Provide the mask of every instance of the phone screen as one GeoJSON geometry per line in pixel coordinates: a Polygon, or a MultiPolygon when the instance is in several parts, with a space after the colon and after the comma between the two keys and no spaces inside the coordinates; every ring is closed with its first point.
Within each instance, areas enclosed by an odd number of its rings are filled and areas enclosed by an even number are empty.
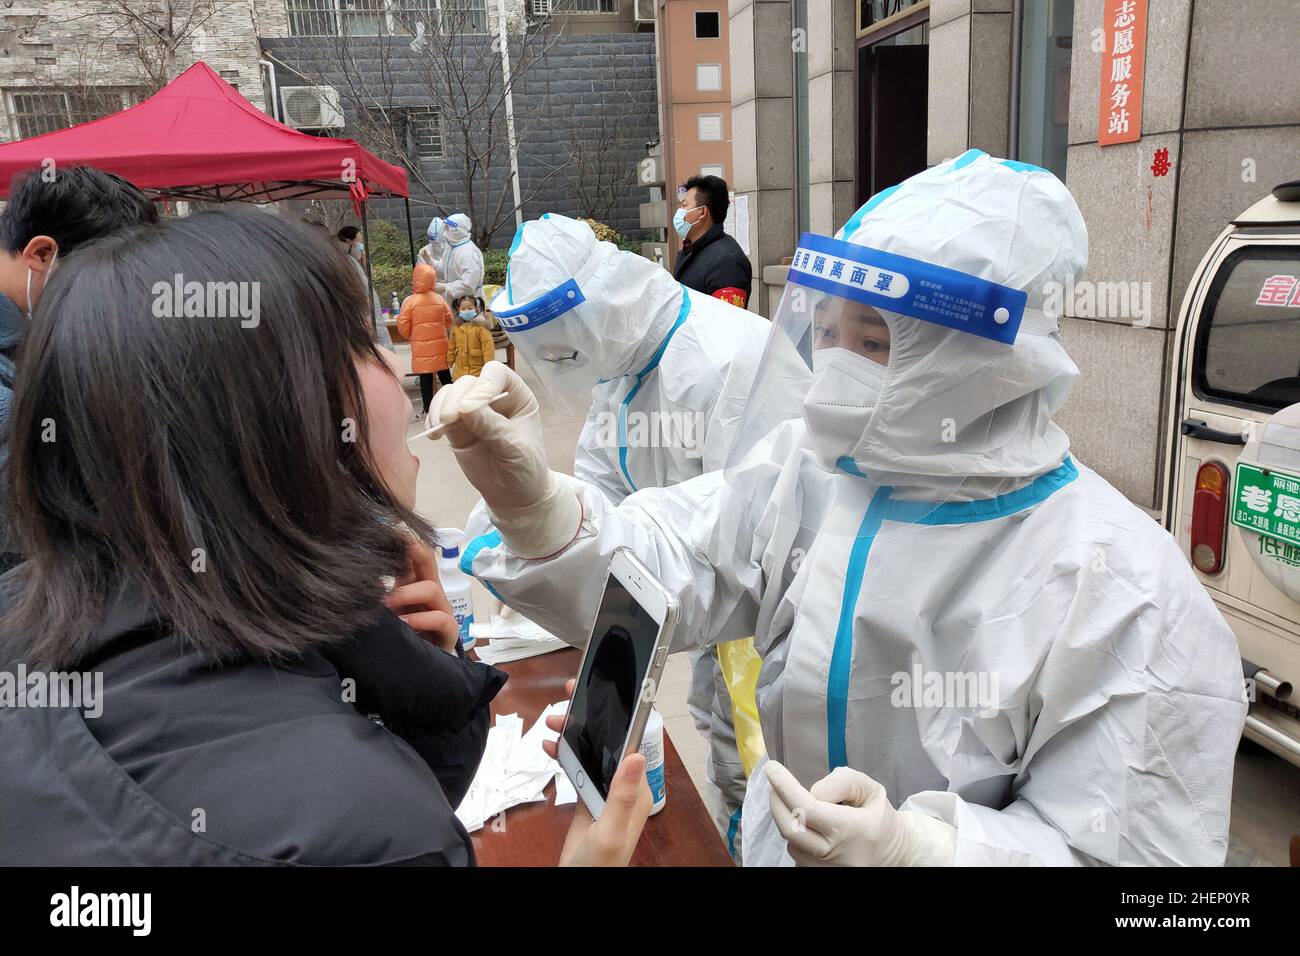
{"type": "Polygon", "coordinates": [[[582,670],[577,680],[564,731],[564,738],[577,758],[588,780],[595,782],[602,797],[607,797],[611,781],[623,754],[623,749],[641,694],[642,684],[649,671],[660,626],[612,574],[608,580],[582,670]]]}

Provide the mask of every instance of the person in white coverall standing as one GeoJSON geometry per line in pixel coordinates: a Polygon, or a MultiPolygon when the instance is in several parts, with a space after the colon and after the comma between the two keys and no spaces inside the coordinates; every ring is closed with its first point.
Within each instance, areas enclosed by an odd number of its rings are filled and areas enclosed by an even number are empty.
{"type": "Polygon", "coordinates": [[[494,532],[472,561],[473,573],[551,631],[578,631],[591,620],[613,549],[629,547],[682,602],[677,644],[705,646],[753,631],[763,661],[757,695],[770,762],[751,777],[744,810],[746,864],[1223,864],[1227,845],[1233,759],[1247,707],[1235,639],[1169,534],[1071,455],[1067,436],[1052,420],[1078,374],[1052,318],[1041,311],[1046,287],[1082,272],[1088,235],[1067,188],[1045,170],[971,150],[875,196],[833,237],[803,236],[728,468],[669,488],[643,490],[614,507],[592,486],[548,471],[534,396],[501,365],[445,390],[438,409],[461,467],[485,499],[470,521],[471,533],[494,532]],[[770,430],[760,414],[772,387],[804,380],[803,414],[770,430]]]}
{"type": "MultiPolygon", "coordinates": [[[[657,263],[599,240],[585,222],[549,213],[520,227],[512,244],[506,283],[491,305],[494,315],[560,411],[587,417],[576,448],[574,475],[598,489],[613,506],[641,488],[667,487],[724,466],[760,359],[770,324],[757,315],[685,288],[657,263]]],[[[733,855],[740,853],[740,815],[748,767],[756,765],[763,752],[753,692],[759,663],[750,640],[719,649],[701,648],[693,654],[690,702],[693,718],[710,743],[708,776],[722,794],[718,824],[733,855]],[[733,719],[733,693],[740,716],[733,719]]],[[[802,390],[790,389],[783,405],[774,399],[769,406],[779,420],[798,413],[802,390]]],[[[474,554],[483,542],[471,540],[464,553],[474,554]]]]}
{"type": "Polygon", "coordinates": [[[419,251],[419,260],[435,267],[438,277],[437,291],[442,294],[453,309],[457,298],[467,295],[482,299],[485,268],[482,251],[472,242],[472,223],[468,216],[461,212],[444,219],[434,216],[427,228],[428,243],[419,251]]]}

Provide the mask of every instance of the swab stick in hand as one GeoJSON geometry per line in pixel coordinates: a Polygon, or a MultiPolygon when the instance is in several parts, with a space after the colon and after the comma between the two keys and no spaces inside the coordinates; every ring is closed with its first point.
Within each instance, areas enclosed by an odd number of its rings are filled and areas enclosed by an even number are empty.
{"type": "MultiPolygon", "coordinates": [[[[440,423],[407,439],[408,444],[420,438],[428,436],[432,441],[442,437],[448,425],[440,423]]],[[[502,392],[487,401],[484,405],[489,405],[498,400],[506,396],[508,392],[502,392]]]]}

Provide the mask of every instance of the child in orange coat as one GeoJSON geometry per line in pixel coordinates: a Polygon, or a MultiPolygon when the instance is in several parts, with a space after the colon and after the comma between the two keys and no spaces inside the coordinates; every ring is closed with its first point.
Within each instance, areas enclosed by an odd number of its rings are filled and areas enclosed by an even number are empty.
{"type": "Polygon", "coordinates": [[[433,383],[435,374],[440,384],[451,384],[448,358],[449,336],[452,320],[450,310],[444,298],[435,291],[437,276],[435,267],[420,262],[413,270],[413,293],[403,301],[398,318],[398,331],[411,345],[411,368],[419,377],[424,416],[427,417],[435,389],[433,383]]]}

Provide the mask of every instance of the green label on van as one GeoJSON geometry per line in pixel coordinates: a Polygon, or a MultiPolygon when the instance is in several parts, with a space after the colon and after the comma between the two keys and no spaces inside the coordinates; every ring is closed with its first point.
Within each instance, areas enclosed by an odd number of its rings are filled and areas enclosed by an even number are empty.
{"type": "Polygon", "coordinates": [[[1241,462],[1237,462],[1231,516],[1232,523],[1252,531],[1283,541],[1300,542],[1300,477],[1270,469],[1266,470],[1241,462]]]}

